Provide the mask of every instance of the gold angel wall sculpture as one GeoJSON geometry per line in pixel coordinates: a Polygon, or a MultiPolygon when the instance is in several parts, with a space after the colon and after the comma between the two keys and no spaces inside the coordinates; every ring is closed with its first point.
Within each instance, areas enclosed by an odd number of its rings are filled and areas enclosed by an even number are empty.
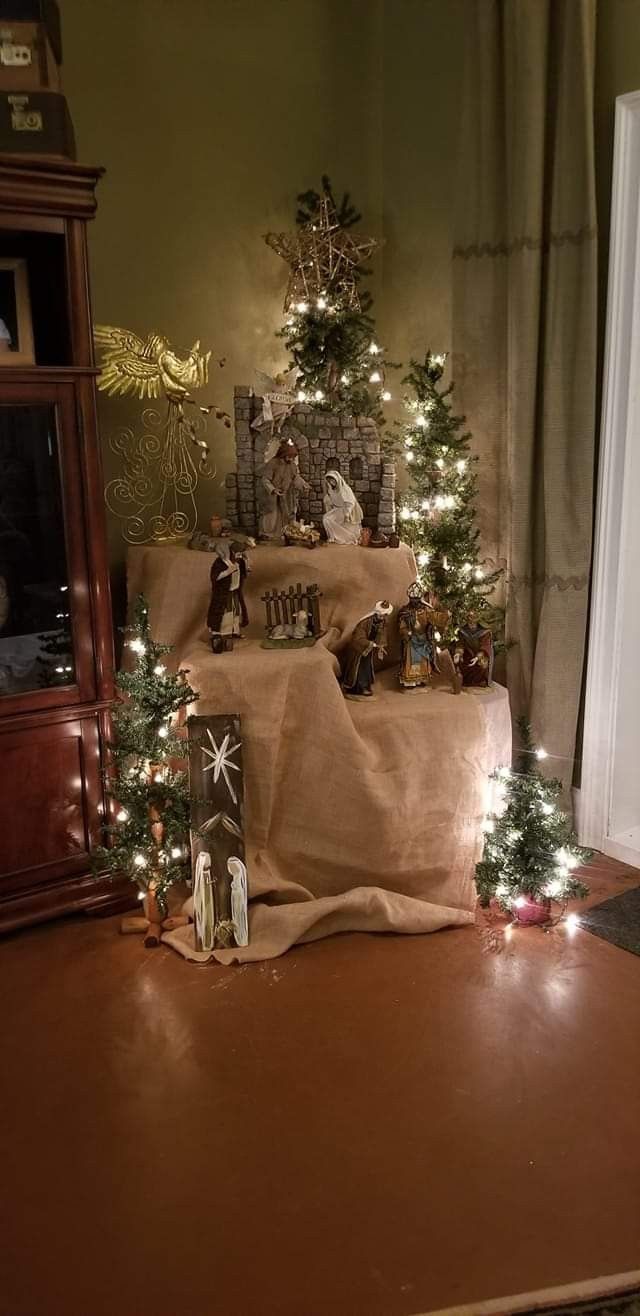
{"type": "Polygon", "coordinates": [[[208,445],[201,433],[211,412],[229,428],[231,422],[228,414],[212,403],[198,405],[191,393],[207,385],[211,352],[201,354],[199,340],[184,354],[178,353],[162,335],[151,334],[144,340],[131,331],[107,326],[95,326],[94,339],[102,357],[98,388],[109,395],[134,396],[143,401],[164,398],[168,407],[164,415],[149,406],[142,413],[141,429],[122,428],[111,437],[110,448],[122,460],[122,472],[106,484],[105,497],[109,509],[123,521],[123,537],[130,543],[152,542],[192,533],[197,523],[195,492],[199,478],[210,479],[215,475],[208,445]],[[187,415],[186,407],[193,408],[193,415],[187,415]]]}

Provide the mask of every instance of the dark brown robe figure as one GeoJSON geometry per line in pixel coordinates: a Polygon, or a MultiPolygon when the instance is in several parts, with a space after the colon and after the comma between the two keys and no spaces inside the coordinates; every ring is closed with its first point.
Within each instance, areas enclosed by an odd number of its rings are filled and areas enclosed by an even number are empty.
{"type": "Polygon", "coordinates": [[[211,599],[207,617],[207,623],[211,636],[211,646],[214,653],[220,653],[233,648],[233,640],[240,636],[242,627],[248,626],[248,615],[243,594],[243,585],[248,569],[245,556],[230,540],[222,540],[216,545],[215,556],[210,572],[211,586],[211,599]]]}
{"type": "Polygon", "coordinates": [[[493,636],[489,628],[480,624],[476,612],[471,612],[465,625],[459,628],[457,641],[454,653],[454,659],[456,666],[462,677],[463,685],[467,687],[487,687],[491,684],[493,672],[494,654],[493,636]]]}
{"type": "Polygon", "coordinates": [[[341,685],[346,698],[372,697],[375,678],[374,659],[376,652],[380,659],[386,654],[387,619],[393,613],[393,607],[386,599],[377,603],[374,610],[361,619],[355,626],[341,660],[342,672],[341,685]]]}

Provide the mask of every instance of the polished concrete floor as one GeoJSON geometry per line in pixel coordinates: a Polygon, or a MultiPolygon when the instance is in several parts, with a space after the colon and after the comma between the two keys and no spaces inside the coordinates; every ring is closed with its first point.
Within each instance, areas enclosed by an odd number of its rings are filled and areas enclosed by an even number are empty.
{"type": "MultiPolygon", "coordinates": [[[[517,930],[500,954],[490,951],[488,934],[472,927],[421,938],[347,935],[295,950],[281,960],[237,969],[191,967],[166,948],[145,952],[137,938],[117,935],[117,921],[72,920],[22,932],[0,945],[0,995],[3,1025],[0,1141],[0,1311],[3,1316],[396,1316],[637,1268],[640,1263],[640,959],[580,931],[517,930]]],[[[592,874],[595,899],[639,883],[640,875],[599,860],[592,874]]]]}

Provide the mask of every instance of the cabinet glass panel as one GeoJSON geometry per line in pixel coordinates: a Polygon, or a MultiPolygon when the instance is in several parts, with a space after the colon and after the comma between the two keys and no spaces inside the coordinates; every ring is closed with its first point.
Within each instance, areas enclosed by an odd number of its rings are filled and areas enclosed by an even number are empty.
{"type": "Polygon", "coordinates": [[[54,405],[0,405],[0,696],[72,684],[75,680],[64,525],[61,492],[56,411],[54,405]]]}

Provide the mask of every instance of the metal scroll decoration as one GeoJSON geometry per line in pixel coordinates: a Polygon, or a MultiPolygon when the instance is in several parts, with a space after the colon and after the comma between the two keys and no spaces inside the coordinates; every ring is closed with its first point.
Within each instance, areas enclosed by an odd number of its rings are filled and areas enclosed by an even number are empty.
{"type": "Polygon", "coordinates": [[[244,842],[244,791],[240,718],[234,714],[193,716],[188,719],[189,775],[191,799],[191,837],[195,944],[198,951],[249,945],[247,876],[244,842]]]}
{"type": "Polygon", "coordinates": [[[191,533],[197,525],[195,494],[199,479],[212,479],[216,473],[203,432],[207,417],[212,413],[229,428],[230,416],[214,404],[198,405],[191,393],[207,384],[211,352],[201,354],[199,340],[186,352],[180,355],[162,335],[151,334],[144,340],[128,330],[107,326],[95,326],[94,340],[102,355],[102,369],[97,388],[111,396],[134,396],[143,401],[165,397],[166,413],[147,407],[142,413],[142,429],[121,428],[110,439],[111,450],[121,459],[121,473],[105,485],[105,500],[110,511],[123,522],[123,538],[131,544],[155,542],[191,533]],[[194,415],[186,414],[192,406],[194,415]]]}

